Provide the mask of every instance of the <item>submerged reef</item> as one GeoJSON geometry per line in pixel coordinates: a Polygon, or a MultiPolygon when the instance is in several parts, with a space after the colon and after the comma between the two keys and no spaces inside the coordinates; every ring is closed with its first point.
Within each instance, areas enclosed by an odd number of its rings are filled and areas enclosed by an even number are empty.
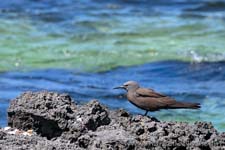
{"type": "Polygon", "coordinates": [[[116,110],[110,110],[101,104],[95,99],[84,105],[77,105],[73,99],[67,94],[61,94],[53,92],[42,91],[40,92],[26,92],[21,95],[12,101],[8,109],[8,126],[21,131],[33,131],[32,134],[10,134],[3,129],[0,129],[0,149],[36,149],[51,150],[55,149],[59,150],[64,149],[116,149],[120,150],[127,149],[131,150],[136,149],[196,149],[196,150],[221,149],[225,148],[225,133],[220,133],[215,129],[211,123],[203,122],[195,122],[193,125],[185,122],[164,122],[151,117],[138,115],[132,115],[122,109],[116,110]]]}

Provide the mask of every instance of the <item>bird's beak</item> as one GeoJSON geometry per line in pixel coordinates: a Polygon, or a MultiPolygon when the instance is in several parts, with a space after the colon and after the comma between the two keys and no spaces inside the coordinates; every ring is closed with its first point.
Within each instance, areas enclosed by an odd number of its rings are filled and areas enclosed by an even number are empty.
{"type": "Polygon", "coordinates": [[[125,89],[125,87],[123,86],[119,86],[117,87],[112,88],[114,89],[125,89]]]}

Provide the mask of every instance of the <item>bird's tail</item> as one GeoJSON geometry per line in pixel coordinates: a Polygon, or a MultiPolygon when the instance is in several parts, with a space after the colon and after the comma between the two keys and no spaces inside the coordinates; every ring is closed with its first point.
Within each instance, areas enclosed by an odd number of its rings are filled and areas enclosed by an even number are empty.
{"type": "Polygon", "coordinates": [[[180,108],[189,109],[197,109],[201,108],[200,103],[195,103],[181,102],[177,102],[173,105],[171,105],[171,109],[176,109],[180,108]]]}

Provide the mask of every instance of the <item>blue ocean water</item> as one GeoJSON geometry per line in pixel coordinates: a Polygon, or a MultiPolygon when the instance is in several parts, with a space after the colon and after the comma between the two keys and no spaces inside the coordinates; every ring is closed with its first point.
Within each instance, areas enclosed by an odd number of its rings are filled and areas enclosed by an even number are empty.
{"type": "Polygon", "coordinates": [[[203,0],[144,0],[112,0],[108,1],[102,0],[62,0],[58,1],[54,0],[12,0],[0,2],[0,71],[21,70],[19,71],[30,70],[37,68],[61,68],[76,69],[95,72],[109,70],[121,66],[129,66],[157,61],[170,60],[178,60],[195,62],[210,61],[221,61],[225,60],[225,30],[224,26],[225,6],[225,1],[203,0]]]}
{"type": "Polygon", "coordinates": [[[97,99],[111,109],[123,108],[128,111],[135,114],[142,114],[145,112],[137,108],[128,102],[125,97],[125,91],[112,89],[128,80],[134,80],[140,82],[141,86],[152,88],[157,91],[172,97],[180,101],[197,102],[201,103],[202,108],[199,110],[164,110],[152,113],[148,113],[154,116],[161,120],[184,121],[192,122],[197,121],[209,121],[213,123],[218,130],[225,131],[224,116],[223,111],[225,107],[225,91],[225,62],[205,63],[189,63],[177,61],[164,61],[162,62],[149,63],[130,67],[120,67],[116,69],[104,72],[94,73],[83,73],[75,70],[53,69],[37,70],[26,72],[6,72],[0,74],[1,116],[1,124],[2,126],[6,125],[6,110],[9,103],[9,100],[14,98],[23,92],[30,90],[35,91],[45,90],[69,93],[77,103],[85,103],[93,99],[97,99]]]}
{"type": "Polygon", "coordinates": [[[182,101],[199,102],[203,107],[199,110],[164,110],[150,114],[162,120],[185,121],[193,122],[201,120],[210,121],[221,131],[225,131],[224,109],[225,91],[225,67],[225,1],[219,0],[156,0],[84,0],[80,1],[76,0],[12,0],[0,2],[0,9],[0,126],[7,126],[7,108],[11,100],[23,92],[29,90],[33,91],[46,90],[69,93],[78,103],[84,103],[92,99],[98,99],[113,110],[122,107],[132,113],[145,113],[132,105],[124,97],[124,91],[113,90],[112,87],[117,86],[128,80],[136,80],[142,85],[163,93],[182,101]]]}

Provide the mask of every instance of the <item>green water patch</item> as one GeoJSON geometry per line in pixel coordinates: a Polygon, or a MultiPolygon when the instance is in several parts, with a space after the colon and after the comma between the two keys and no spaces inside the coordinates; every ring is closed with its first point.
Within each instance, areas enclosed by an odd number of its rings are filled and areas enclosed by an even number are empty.
{"type": "Polygon", "coordinates": [[[15,70],[26,70],[38,68],[69,68],[87,71],[92,71],[96,72],[109,70],[119,66],[128,66],[142,64],[148,62],[166,60],[177,60],[198,62],[207,61],[218,61],[225,60],[225,31],[224,27],[225,23],[220,19],[211,18],[197,19],[180,18],[176,16],[167,17],[139,16],[141,17],[133,16],[116,16],[111,19],[106,19],[102,22],[99,18],[94,21],[75,21],[70,24],[64,25],[47,24],[46,22],[36,22],[27,17],[15,19],[11,19],[1,18],[0,31],[0,71],[15,70]]]}
{"type": "Polygon", "coordinates": [[[156,114],[160,120],[169,121],[173,121],[175,120],[181,122],[181,121],[193,123],[197,121],[203,121],[210,122],[214,125],[216,129],[223,132],[224,131],[225,131],[224,117],[223,113],[221,113],[223,110],[225,105],[224,104],[223,98],[209,97],[207,98],[201,102],[201,108],[198,110],[163,110],[159,112],[156,112],[156,114]]]}
{"type": "MultiPolygon", "coordinates": [[[[224,91],[225,87],[225,62],[219,62],[194,64],[177,61],[163,61],[161,62],[149,63],[141,65],[129,67],[122,67],[108,71],[99,73],[87,73],[69,69],[41,69],[23,72],[19,71],[11,71],[3,73],[0,73],[0,91],[1,97],[0,102],[8,104],[10,99],[14,99],[16,96],[25,91],[42,91],[40,90],[56,91],[63,93],[65,92],[70,94],[77,103],[85,103],[92,99],[97,99],[102,103],[111,109],[115,109],[122,108],[134,114],[143,114],[146,112],[138,108],[132,104],[124,97],[125,91],[121,90],[115,90],[112,88],[124,83],[125,81],[132,80],[138,81],[142,87],[151,88],[158,92],[162,93],[179,101],[188,102],[195,102],[201,104],[201,109],[195,110],[190,109],[168,110],[162,110],[155,112],[149,112],[149,115],[153,116],[162,121],[183,121],[188,122],[203,121],[212,122],[216,129],[220,131],[225,131],[224,123],[225,121],[224,114],[225,100],[225,95],[224,91]]],[[[0,115],[4,116],[0,120],[0,124],[6,122],[6,115],[7,105],[2,105],[2,111],[0,111],[0,115]]],[[[91,59],[88,61],[95,61],[91,59]]],[[[56,61],[55,63],[61,63],[56,61]]]]}

